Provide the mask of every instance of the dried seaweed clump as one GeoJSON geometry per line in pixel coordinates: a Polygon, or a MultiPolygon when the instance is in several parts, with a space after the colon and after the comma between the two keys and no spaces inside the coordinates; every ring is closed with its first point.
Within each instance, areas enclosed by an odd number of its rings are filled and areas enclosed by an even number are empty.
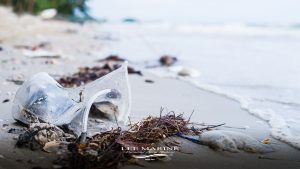
{"type": "Polygon", "coordinates": [[[191,132],[190,128],[188,127],[189,121],[184,119],[182,114],[176,116],[173,112],[173,114],[170,113],[164,116],[156,117],[154,117],[150,116],[141,122],[131,125],[130,129],[129,130],[124,132],[120,140],[124,141],[128,141],[138,143],[156,143],[161,140],[168,137],[175,136],[178,132],[182,133],[187,134],[191,132]]]}
{"type": "MultiPolygon", "coordinates": [[[[126,60],[116,56],[110,56],[102,60],[100,60],[101,64],[100,66],[88,67],[83,67],[79,68],[79,72],[72,74],[74,75],[61,77],[58,81],[62,86],[67,87],[77,87],[95,80],[117,69],[122,65],[120,64],[126,60]]],[[[128,67],[128,73],[131,74],[135,74],[142,75],[141,71],[138,71],[131,67],[128,67]]]]}
{"type": "Polygon", "coordinates": [[[86,144],[71,144],[69,149],[72,153],[72,157],[70,162],[71,168],[76,169],[96,169],[115,168],[119,168],[123,164],[127,162],[131,159],[131,156],[122,151],[122,145],[117,142],[117,141],[121,134],[121,132],[118,128],[117,130],[112,130],[104,133],[98,134],[89,139],[86,144]]]}
{"type": "MultiPolygon", "coordinates": [[[[138,123],[130,124],[129,129],[124,131],[120,129],[114,129],[110,131],[98,134],[89,139],[86,144],[75,144],[71,150],[73,153],[72,168],[89,169],[117,168],[125,163],[131,163],[135,161],[133,157],[136,153],[132,152],[124,151],[123,152],[122,147],[128,147],[132,146],[137,147],[154,147],[159,144],[164,143],[167,145],[178,145],[178,143],[173,140],[173,144],[170,144],[170,140],[166,141],[166,138],[173,136],[180,132],[186,134],[192,132],[188,127],[189,121],[184,119],[182,114],[177,116],[169,113],[168,115],[157,117],[149,117],[138,123]]],[[[144,152],[145,154],[149,154],[151,152],[144,152]]]]}

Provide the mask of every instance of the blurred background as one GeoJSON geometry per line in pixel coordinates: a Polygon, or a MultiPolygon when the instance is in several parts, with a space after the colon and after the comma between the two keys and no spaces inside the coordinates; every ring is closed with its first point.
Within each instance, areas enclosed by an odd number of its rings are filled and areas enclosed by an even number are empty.
{"type": "Polygon", "coordinates": [[[196,85],[205,90],[209,90],[239,101],[242,107],[262,119],[268,121],[273,129],[282,129],[283,133],[278,136],[281,140],[296,142],[300,140],[300,15],[300,1],[296,0],[169,0],[0,0],[1,5],[12,6],[17,14],[28,13],[39,15],[50,8],[56,19],[63,19],[83,23],[87,21],[99,24],[99,28],[94,30],[104,30],[109,33],[111,42],[106,42],[109,47],[99,52],[104,55],[114,53],[140,64],[145,64],[146,61],[156,60],[159,56],[167,54],[179,58],[179,66],[193,68],[199,72],[193,79],[196,85]]]}

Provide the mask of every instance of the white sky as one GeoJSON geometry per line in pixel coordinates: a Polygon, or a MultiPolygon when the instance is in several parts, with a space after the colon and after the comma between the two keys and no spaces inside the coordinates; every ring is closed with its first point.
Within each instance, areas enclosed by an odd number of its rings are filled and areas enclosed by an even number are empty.
{"type": "Polygon", "coordinates": [[[159,20],[175,22],[180,22],[187,21],[207,23],[251,23],[278,23],[282,24],[293,23],[300,23],[300,0],[89,0],[89,7],[90,5],[92,15],[109,19],[110,20],[119,20],[125,17],[133,17],[142,20],[159,20]]]}

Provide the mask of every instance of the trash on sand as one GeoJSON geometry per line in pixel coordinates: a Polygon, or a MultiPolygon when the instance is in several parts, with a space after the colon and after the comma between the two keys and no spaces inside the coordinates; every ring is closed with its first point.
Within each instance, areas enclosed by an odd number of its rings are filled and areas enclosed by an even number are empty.
{"type": "Polygon", "coordinates": [[[103,77],[96,80],[86,85],[77,88],[69,89],[64,88],[46,73],[42,72],[35,75],[28,80],[24,82],[17,92],[13,103],[12,112],[14,119],[26,124],[41,122],[45,122],[56,125],[68,124],[70,129],[78,136],[82,133],[87,133],[87,126],[89,114],[92,104],[95,102],[107,101],[117,106],[118,113],[115,112],[113,122],[117,121],[120,125],[127,121],[131,105],[130,87],[128,79],[127,66],[127,61],[122,66],[103,77]]]}
{"type": "MultiPolygon", "coordinates": [[[[174,136],[180,136],[188,139],[200,144],[216,148],[233,152],[238,152],[238,150],[243,150],[251,152],[258,152],[265,153],[273,149],[269,145],[265,145],[251,137],[241,133],[229,131],[213,130],[216,128],[225,124],[215,125],[209,125],[204,128],[195,128],[196,123],[190,122],[191,116],[186,120],[182,114],[177,115],[172,111],[162,115],[163,109],[161,109],[160,116],[156,117],[150,116],[137,123],[130,122],[128,126],[123,128],[119,127],[115,127],[110,130],[95,134],[91,137],[87,137],[85,142],[80,142],[64,127],[60,127],[46,123],[32,123],[26,132],[20,135],[17,144],[18,147],[26,146],[32,149],[40,148],[47,152],[62,152],[54,164],[66,168],[81,169],[112,168],[116,168],[124,164],[132,164],[139,165],[139,159],[148,160],[158,160],[169,161],[172,156],[158,147],[161,145],[169,147],[178,147],[171,150],[174,151],[180,151],[180,143],[174,139],[174,136]],[[125,149],[128,147],[135,147],[138,151],[131,149],[125,149]],[[68,149],[69,153],[64,150],[68,149]]],[[[111,111],[111,105],[106,103],[103,108],[101,102],[100,107],[101,111],[111,111]]]]}
{"type": "Polygon", "coordinates": [[[170,56],[166,55],[162,56],[159,60],[159,63],[160,61],[161,65],[166,66],[171,66],[177,62],[177,58],[175,57],[170,56]]]}
{"type": "Polygon", "coordinates": [[[32,58],[60,58],[61,56],[60,54],[49,51],[48,50],[40,49],[33,50],[23,49],[22,52],[25,56],[32,58]]]}
{"type": "Polygon", "coordinates": [[[242,150],[247,152],[256,153],[266,153],[273,152],[274,148],[270,145],[261,143],[261,142],[250,136],[240,132],[231,131],[217,130],[212,130],[210,131],[204,132],[199,136],[199,140],[202,144],[207,145],[214,149],[218,149],[226,151],[235,152],[239,152],[239,150],[242,150]]]}
{"type": "Polygon", "coordinates": [[[69,149],[72,153],[71,168],[77,169],[78,168],[85,168],[88,166],[91,168],[103,168],[116,167],[126,163],[130,163],[133,159],[156,160],[165,160],[169,159],[169,154],[162,153],[163,150],[157,149],[154,151],[150,151],[161,144],[170,147],[175,146],[179,146],[179,143],[172,139],[165,139],[174,136],[179,132],[186,134],[192,132],[188,127],[189,121],[184,119],[182,114],[176,115],[172,111],[163,116],[162,114],[158,117],[154,117],[150,116],[137,123],[130,123],[127,129],[123,130],[119,128],[97,134],[90,138],[88,138],[86,144],[82,145],[77,143],[73,144],[69,144],[69,149]],[[122,147],[134,147],[140,150],[136,152],[130,150],[126,151],[122,150],[122,147]],[[141,151],[141,147],[147,148],[141,151]]]}

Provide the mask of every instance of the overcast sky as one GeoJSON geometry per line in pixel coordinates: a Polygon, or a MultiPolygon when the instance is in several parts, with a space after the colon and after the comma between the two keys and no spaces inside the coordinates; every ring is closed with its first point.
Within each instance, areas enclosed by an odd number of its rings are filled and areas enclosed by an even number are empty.
{"type": "Polygon", "coordinates": [[[90,6],[92,15],[109,19],[110,20],[119,20],[125,17],[133,17],[142,20],[156,20],[176,22],[184,22],[188,21],[191,22],[214,23],[275,23],[279,24],[300,23],[300,0],[89,0],[88,5],[90,6]]]}

